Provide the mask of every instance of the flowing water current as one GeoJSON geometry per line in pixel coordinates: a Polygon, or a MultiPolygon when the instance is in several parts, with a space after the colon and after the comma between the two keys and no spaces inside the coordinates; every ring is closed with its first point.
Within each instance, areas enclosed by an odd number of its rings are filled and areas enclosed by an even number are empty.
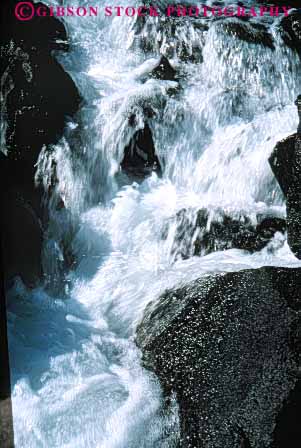
{"type": "MultiPolygon", "coordinates": [[[[50,221],[45,237],[43,262],[46,278],[44,286],[29,291],[18,278],[8,296],[9,341],[12,375],[12,395],[16,448],[169,448],[175,446],[178,432],[177,405],[164,406],[160,387],[155,377],[141,367],[141,355],[134,343],[135,328],[147,303],[160,295],[163,291],[210,273],[233,271],[266,265],[301,266],[288,249],[285,237],[277,233],[267,248],[253,254],[235,249],[187,259],[175,259],[172,250],[176,228],[170,224],[167,237],[162,240],[162,229],[185,207],[193,220],[198,208],[206,207],[213,213],[224,210],[233,215],[243,213],[255,221],[257,212],[285,216],[284,199],[269,167],[267,160],[276,142],[294,132],[297,126],[297,115],[293,102],[300,90],[300,62],[279,36],[278,19],[264,19],[274,43],[274,48],[241,40],[226,32],[221,20],[207,21],[187,19],[148,18],[140,23],[131,17],[66,18],[71,47],[70,53],[57,55],[59,61],[74,79],[83,98],[82,110],[68,124],[65,134],[58,145],[42,152],[37,167],[37,181],[41,178],[47,190],[54,161],[58,181],[49,204],[50,221]],[[163,167],[162,179],[155,174],[140,183],[123,182],[116,174],[126,146],[135,131],[143,127],[146,107],[153,110],[149,122],[158,156],[163,167]],[[151,79],[147,75],[158,62],[160,53],[167,55],[179,75],[180,88],[175,95],[168,92],[176,82],[151,79]],[[64,272],[64,256],[60,245],[62,241],[79,262],[69,273],[64,272]],[[128,126],[129,116],[134,113],[137,117],[135,127],[128,126]],[[64,200],[65,208],[56,207],[58,196],[64,200]]],[[[128,5],[122,0],[119,5],[128,5]]]]}

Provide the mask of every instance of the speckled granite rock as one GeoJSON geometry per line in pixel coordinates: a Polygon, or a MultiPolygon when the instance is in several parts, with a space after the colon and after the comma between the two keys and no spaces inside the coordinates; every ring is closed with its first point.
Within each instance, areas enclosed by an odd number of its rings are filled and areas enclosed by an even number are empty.
{"type": "MultiPolygon", "coordinates": [[[[274,446],[278,448],[286,446],[281,443],[282,422],[280,412],[289,397],[294,396],[295,386],[300,376],[300,333],[298,329],[300,322],[301,292],[301,270],[269,267],[255,270],[249,270],[205,277],[178,289],[168,291],[156,301],[148,305],[143,318],[137,329],[136,342],[142,351],[144,365],[157,374],[166,392],[172,391],[176,393],[179,406],[181,430],[181,447],[190,448],[261,448],[274,446]]],[[[297,394],[297,407],[300,414],[301,403],[300,395],[297,394]]]]}
{"type": "Polygon", "coordinates": [[[206,208],[198,210],[195,214],[193,210],[183,209],[178,212],[176,216],[169,220],[163,230],[162,238],[166,238],[170,227],[176,226],[175,236],[171,251],[175,259],[180,258],[188,258],[195,255],[200,256],[206,255],[212,252],[226,250],[233,248],[241,249],[251,252],[259,251],[268,245],[277,232],[284,234],[286,230],[286,220],[282,218],[273,216],[257,215],[257,223],[252,222],[250,218],[242,214],[238,214],[234,217],[228,215],[222,210],[216,210],[216,214],[212,216],[212,213],[206,208]]]}
{"type": "Polygon", "coordinates": [[[269,162],[272,169],[286,198],[287,210],[287,221],[288,243],[295,256],[301,259],[301,133],[296,133],[277,143],[276,147],[270,157],[269,162]]]}

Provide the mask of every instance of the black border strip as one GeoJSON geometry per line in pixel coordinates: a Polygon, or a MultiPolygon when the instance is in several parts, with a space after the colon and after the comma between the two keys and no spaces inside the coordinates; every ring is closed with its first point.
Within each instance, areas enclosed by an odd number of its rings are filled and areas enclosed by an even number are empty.
{"type": "MultiPolygon", "coordinates": [[[[11,396],[11,383],[9,361],[9,351],[8,346],[6,300],[5,295],[4,280],[3,247],[3,231],[1,217],[0,220],[0,448],[14,448],[14,441],[13,420],[11,396]]],[[[5,12],[7,8],[11,7],[15,0],[0,0],[0,37],[2,41],[11,25],[10,23],[6,23],[5,18],[6,16],[5,12]]],[[[3,205],[3,176],[4,167],[0,165],[0,175],[2,179],[0,182],[0,216],[5,212],[3,205]]],[[[0,71],[1,75],[3,70],[3,65],[1,62],[0,71]]]]}

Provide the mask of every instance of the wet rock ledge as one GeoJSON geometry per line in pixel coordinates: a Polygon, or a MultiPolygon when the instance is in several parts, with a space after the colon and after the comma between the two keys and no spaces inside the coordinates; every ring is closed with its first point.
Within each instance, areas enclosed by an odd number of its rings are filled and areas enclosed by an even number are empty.
{"type": "Polygon", "coordinates": [[[186,448],[261,448],[266,447],[283,448],[300,446],[301,429],[296,419],[301,410],[300,382],[301,372],[300,356],[301,340],[300,326],[301,292],[301,270],[295,269],[266,267],[260,269],[243,271],[205,277],[180,288],[168,291],[156,301],[147,306],[142,320],[137,329],[136,341],[142,352],[144,365],[156,373],[166,393],[175,392],[179,406],[181,434],[180,446],[186,448]]]}
{"type": "Polygon", "coordinates": [[[264,216],[257,213],[255,225],[249,217],[241,214],[235,217],[230,216],[222,210],[216,210],[216,215],[212,217],[208,209],[201,209],[197,211],[196,216],[188,210],[182,209],[177,213],[176,217],[171,219],[163,229],[162,238],[166,239],[168,235],[169,227],[175,224],[176,228],[175,235],[171,251],[175,259],[181,258],[184,259],[194,255],[199,256],[203,256],[213,252],[227,250],[232,248],[241,249],[253,253],[261,250],[269,244],[275,236],[277,232],[283,235],[286,230],[286,220],[282,218],[274,216],[264,216]]]}

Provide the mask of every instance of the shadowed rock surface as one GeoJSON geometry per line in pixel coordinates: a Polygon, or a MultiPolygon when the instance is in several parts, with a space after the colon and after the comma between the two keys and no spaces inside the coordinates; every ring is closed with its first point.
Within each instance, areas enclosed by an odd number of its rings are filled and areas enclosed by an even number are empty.
{"type": "MultiPolygon", "coordinates": [[[[298,51],[299,55],[301,55],[301,11],[295,11],[283,18],[280,24],[283,30],[283,38],[286,44],[290,47],[298,51]]],[[[300,3],[298,6],[300,7],[300,3]]]]}
{"type": "Polygon", "coordinates": [[[295,145],[297,134],[293,134],[277,143],[269,159],[270,166],[285,196],[287,196],[290,188],[294,182],[294,167],[295,149],[295,145]]]}
{"type": "MultiPolygon", "coordinates": [[[[24,23],[15,19],[13,7],[6,7],[3,12],[7,21],[5,30],[2,34],[1,56],[3,61],[2,68],[2,93],[4,100],[4,117],[7,123],[5,131],[5,140],[8,159],[22,163],[24,169],[33,170],[32,164],[36,162],[42,144],[56,143],[61,136],[68,116],[72,115],[77,111],[80,100],[79,94],[74,82],[52,55],[53,50],[68,51],[67,33],[64,24],[55,17],[35,17],[29,22],[24,23]]],[[[36,4],[48,9],[44,4],[36,4]]]]}
{"type": "Polygon", "coordinates": [[[299,418],[300,418],[301,402],[301,386],[300,375],[299,380],[296,384],[295,388],[291,392],[279,414],[276,421],[276,426],[274,432],[274,441],[271,448],[299,448],[300,444],[301,434],[301,430],[299,418]]]}
{"type": "Polygon", "coordinates": [[[151,77],[162,80],[169,80],[174,81],[176,78],[176,71],[171,65],[167,58],[165,56],[161,56],[160,60],[156,67],[152,70],[151,75],[151,77]]]}
{"type": "Polygon", "coordinates": [[[181,432],[181,448],[241,448],[288,447],[281,440],[289,440],[294,432],[300,434],[298,422],[292,423],[290,427],[283,422],[291,401],[297,416],[301,409],[300,395],[295,387],[300,376],[300,323],[301,269],[267,268],[256,269],[205,277],[180,288],[168,291],[157,300],[149,304],[137,329],[136,342],[142,351],[144,365],[157,374],[166,392],[175,391],[179,405],[181,432]]]}
{"type": "Polygon", "coordinates": [[[287,212],[287,221],[288,243],[295,256],[301,259],[301,134],[294,134],[279,142],[276,146],[270,157],[269,162],[273,172],[286,198],[287,212]]]}
{"type": "MultiPolygon", "coordinates": [[[[233,248],[246,250],[252,253],[262,249],[270,242],[277,232],[285,233],[286,229],[286,222],[284,218],[257,216],[257,224],[255,224],[246,216],[242,215],[236,218],[229,216],[223,212],[219,216],[211,217],[210,212],[206,209],[202,209],[198,211],[196,217],[191,216],[188,210],[184,209],[177,213],[176,220],[176,231],[173,246],[171,250],[175,257],[187,258],[196,255],[206,255],[215,251],[225,250],[233,248]]],[[[166,238],[169,225],[173,225],[174,221],[171,222],[164,231],[162,236],[166,238]]]]}
{"type": "Polygon", "coordinates": [[[3,243],[3,256],[5,263],[5,274],[9,280],[17,275],[21,275],[23,281],[29,286],[34,286],[42,276],[41,255],[41,250],[43,242],[43,231],[42,224],[34,210],[30,202],[23,199],[25,194],[21,194],[16,191],[9,191],[4,197],[2,207],[8,212],[2,217],[4,234],[3,243]]]}
{"type": "Polygon", "coordinates": [[[290,7],[295,8],[299,7],[300,5],[299,1],[297,0],[291,0],[289,3],[285,0],[268,0],[270,1],[262,0],[257,0],[257,3],[267,5],[286,6],[290,5],[290,7]]]}
{"type": "MultiPolygon", "coordinates": [[[[1,119],[0,184],[2,199],[4,259],[5,278],[8,282],[11,275],[19,274],[29,285],[41,275],[41,255],[43,211],[41,204],[42,190],[34,186],[35,165],[43,145],[56,144],[61,137],[67,121],[79,108],[80,96],[74,82],[52,55],[53,50],[68,50],[67,32],[63,23],[54,17],[35,17],[29,22],[18,21],[14,14],[15,3],[11,1],[1,5],[2,24],[1,33],[1,56],[2,60],[1,81],[1,98],[2,102],[1,119]]],[[[39,2],[36,6],[48,7],[39,2]]]]}
{"type": "Polygon", "coordinates": [[[121,163],[121,167],[122,171],[132,178],[142,179],[154,172],[156,172],[159,176],[162,173],[160,163],[156,153],[151,130],[147,122],[146,122],[143,129],[138,130],[134,135],[124,151],[124,157],[121,163]]]}
{"type": "Polygon", "coordinates": [[[273,38],[271,34],[267,30],[265,26],[260,24],[244,23],[238,19],[235,21],[230,21],[224,20],[222,23],[223,28],[226,33],[232,36],[249,43],[254,44],[262,45],[269,48],[273,50],[275,49],[273,42],[273,38]]]}

